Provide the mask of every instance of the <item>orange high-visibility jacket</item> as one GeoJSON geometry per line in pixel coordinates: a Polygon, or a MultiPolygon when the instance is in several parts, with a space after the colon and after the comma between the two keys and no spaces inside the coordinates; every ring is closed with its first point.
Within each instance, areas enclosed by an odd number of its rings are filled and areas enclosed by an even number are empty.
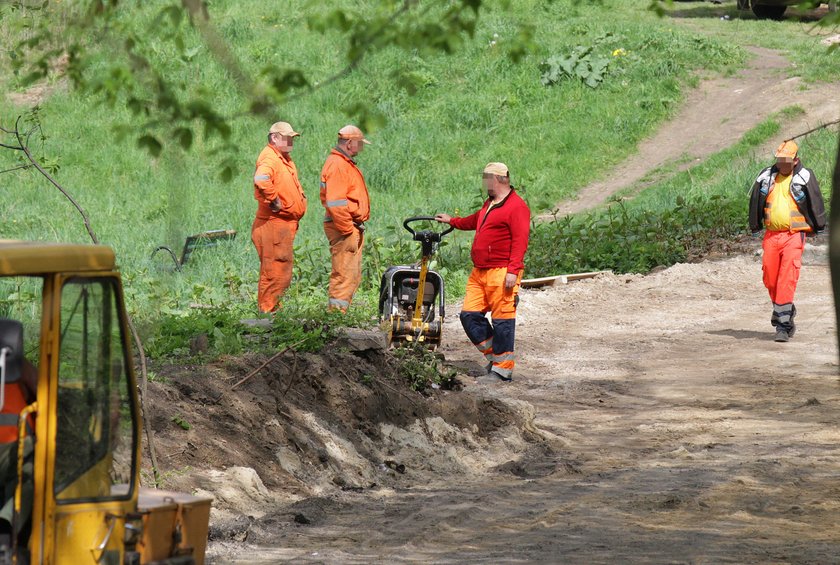
{"type": "MultiPolygon", "coordinates": [[[[16,382],[11,383],[6,383],[4,389],[4,404],[0,413],[0,444],[13,443],[18,441],[18,426],[19,414],[27,405],[22,385],[16,382]]],[[[31,414],[27,416],[27,435],[33,435],[34,421],[31,414]]]]}
{"type": "Polygon", "coordinates": [[[320,199],[326,210],[325,222],[331,221],[339,232],[346,235],[353,233],[355,225],[365,222],[369,219],[370,213],[369,194],[362,174],[352,159],[336,148],[332,150],[326,161],[322,170],[321,177],[320,199]]]}
{"type": "Polygon", "coordinates": [[[267,145],[261,152],[256,163],[256,170],[254,176],[254,196],[258,203],[257,219],[268,219],[274,217],[287,220],[300,220],[305,214],[307,207],[307,201],[299,180],[296,165],[290,158],[280,152],[271,145],[267,145]],[[269,204],[279,197],[283,206],[279,212],[272,211],[269,204]]]}

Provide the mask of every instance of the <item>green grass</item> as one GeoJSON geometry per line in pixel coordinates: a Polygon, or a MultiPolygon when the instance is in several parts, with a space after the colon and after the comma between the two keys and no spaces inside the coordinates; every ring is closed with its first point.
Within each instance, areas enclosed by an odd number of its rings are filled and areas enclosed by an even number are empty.
{"type": "MultiPolygon", "coordinates": [[[[318,193],[318,174],[338,128],[350,121],[346,113],[356,100],[369,100],[386,121],[369,135],[374,142],[358,160],[373,193],[364,284],[357,301],[365,314],[374,314],[379,276],[386,265],[414,261],[419,251],[399,225],[406,216],[439,212],[469,213],[481,203],[480,170],[488,160],[506,161],[535,213],[573,194],[633,152],[636,144],[672,114],[698,70],[729,73],[745,63],[744,41],[733,35],[723,40],[649,13],[646,0],[613,0],[575,5],[570,1],[511,0],[508,13],[501,8],[502,2],[490,2],[472,39],[452,56],[387,49],[366,59],[350,77],[289,104],[276,114],[303,133],[293,152],[310,205],[296,241],[296,277],[288,303],[308,307],[325,302],[329,263],[318,193]],[[567,53],[577,46],[594,46],[595,53],[613,59],[607,77],[597,90],[571,80],[546,88],[540,82],[539,63],[552,55],[567,53]],[[534,51],[516,64],[505,55],[520,20],[534,25],[534,51]],[[412,97],[389,79],[396,69],[412,72],[422,85],[412,97]],[[626,55],[612,58],[615,49],[623,49],[626,55]]],[[[255,205],[250,177],[269,124],[246,116],[233,123],[236,169],[233,183],[220,182],[213,141],[199,136],[188,154],[166,139],[163,156],[154,160],[133,145],[131,138],[115,141],[114,127],[132,125],[133,118],[120,102],[109,108],[92,95],[59,90],[42,102],[39,115],[48,138],[36,148],[60,166],[57,177],[88,211],[100,239],[114,247],[125,279],[128,307],[151,336],[161,319],[191,315],[190,303],[231,309],[244,315],[254,311],[258,261],[249,238],[255,205]],[[240,232],[235,242],[195,254],[181,274],[163,256],[148,258],[155,247],[164,243],[178,250],[189,233],[230,227],[240,232]]],[[[254,1],[213,1],[210,16],[250,70],[268,62],[305,68],[317,77],[328,77],[343,65],[340,34],[308,31],[307,17],[321,9],[318,2],[291,2],[281,11],[264,16],[264,6],[254,1]]],[[[0,175],[5,212],[0,237],[85,242],[86,235],[79,217],[61,195],[33,172],[0,175]]],[[[245,102],[225,73],[193,36],[187,37],[198,48],[190,64],[179,59],[169,43],[156,43],[149,54],[192,88],[212,91],[215,109],[228,116],[242,111],[245,102]]],[[[436,266],[444,273],[451,297],[461,293],[469,264],[470,233],[455,233],[441,249],[436,266]]],[[[153,2],[122,12],[126,29],[145,29],[155,17],[153,2]]],[[[14,14],[5,14],[0,46],[7,47],[15,38],[14,14]]],[[[24,109],[0,99],[1,122],[6,126],[24,109]]],[[[96,75],[108,66],[111,54],[103,44],[96,63],[86,72],[96,75]]],[[[777,24],[778,43],[799,33],[796,24],[777,24]]],[[[0,79],[9,91],[21,90],[14,76],[0,68],[0,79]]],[[[14,154],[0,152],[0,170],[16,163],[14,154]]],[[[360,10],[372,8],[372,0],[353,3],[360,10]]],[[[749,38],[762,36],[755,26],[749,38]]]]}

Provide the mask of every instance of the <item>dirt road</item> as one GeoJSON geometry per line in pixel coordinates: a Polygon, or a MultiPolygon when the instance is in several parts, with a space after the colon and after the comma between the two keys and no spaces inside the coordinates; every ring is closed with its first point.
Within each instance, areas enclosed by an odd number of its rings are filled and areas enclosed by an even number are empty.
{"type": "MultiPolygon", "coordinates": [[[[550,289],[523,292],[517,335],[521,361],[515,383],[487,390],[474,384],[461,393],[517,399],[533,405],[536,426],[557,436],[552,450],[535,447],[517,459],[479,473],[457,474],[399,486],[313,499],[276,512],[275,521],[265,520],[261,542],[234,558],[217,548],[217,562],[246,563],[302,562],[323,563],[415,562],[714,563],[832,563],[840,558],[840,485],[836,480],[840,454],[840,395],[834,322],[824,252],[808,251],[797,297],[798,333],[789,344],[776,344],[771,338],[769,301],[762,286],[759,257],[741,256],[716,262],[678,265],[650,276],[609,276],[550,289]],[[287,517],[297,510],[314,517],[310,524],[296,524],[287,517]]],[[[446,324],[446,358],[464,367],[479,365],[455,320],[446,324]]]]}

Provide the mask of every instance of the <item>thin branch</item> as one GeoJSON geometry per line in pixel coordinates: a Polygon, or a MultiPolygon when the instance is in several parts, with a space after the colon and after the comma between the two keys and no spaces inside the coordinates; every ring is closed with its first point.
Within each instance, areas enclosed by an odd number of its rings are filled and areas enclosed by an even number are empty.
{"type": "Polygon", "coordinates": [[[30,164],[24,164],[26,165],[21,165],[8,169],[0,171],[0,174],[10,172],[17,170],[32,168],[34,166],[30,164]]]}
{"type": "Polygon", "coordinates": [[[286,347],[282,350],[274,355],[239,381],[232,386],[229,390],[234,390],[249,380],[272,362],[279,358],[287,352],[303,344],[306,340],[304,339],[286,347]]]}
{"type": "MultiPolygon", "coordinates": [[[[209,17],[202,4],[196,0],[182,0],[182,4],[195,19],[199,31],[213,54],[217,59],[235,78],[243,90],[254,100],[255,87],[253,83],[244,71],[241,65],[224,41],[220,40],[218,33],[209,21],[209,17]]],[[[374,45],[377,38],[401,16],[410,10],[420,0],[403,0],[402,4],[385,22],[370,33],[361,42],[363,46],[354,58],[342,69],[315,85],[311,85],[283,99],[284,102],[293,101],[332,84],[344,78],[357,68],[374,45]]],[[[227,117],[227,119],[234,119],[252,115],[252,111],[243,111],[227,117]]]]}
{"type": "Polygon", "coordinates": [[[29,146],[30,139],[32,134],[39,129],[40,129],[40,126],[35,126],[25,135],[26,139],[26,143],[22,145],[28,148],[29,146]]]}
{"type": "Polygon", "coordinates": [[[298,92],[286,98],[287,102],[312,93],[344,78],[357,68],[369,51],[376,37],[377,37],[395,22],[399,17],[407,12],[419,0],[404,0],[401,6],[380,26],[368,35],[362,43],[363,46],[357,55],[342,69],[333,75],[315,85],[311,85],[306,89],[298,92]]]}
{"type": "Polygon", "coordinates": [[[137,331],[130,316],[126,313],[126,317],[128,326],[133,338],[140,359],[141,379],[140,387],[141,409],[147,441],[153,475],[154,486],[159,489],[161,485],[153,432],[150,415],[147,409],[147,392],[148,378],[145,352],[137,331]]]}
{"type": "Polygon", "coordinates": [[[836,124],[840,124],[840,119],[838,119],[821,125],[817,127],[811,129],[805,132],[786,139],[786,141],[794,140],[807,135],[826,128],[836,124]]]}
{"type": "Polygon", "coordinates": [[[95,245],[100,243],[91,226],[89,218],[86,212],[66,190],[40,165],[23,142],[19,129],[16,129],[21,118],[19,115],[16,125],[15,135],[24,153],[33,166],[70,201],[81,215],[89,236],[95,245]]]}
{"type": "MultiPolygon", "coordinates": [[[[0,147],[13,150],[23,150],[23,147],[19,146],[13,146],[1,143],[0,142],[0,147]]],[[[9,132],[12,133],[14,132],[9,132]]]]}
{"type": "Polygon", "coordinates": [[[211,24],[205,4],[200,0],[182,0],[182,5],[190,15],[191,19],[208,48],[222,66],[233,76],[234,80],[251,98],[255,97],[256,90],[253,82],[234,53],[215,27],[211,24]]]}

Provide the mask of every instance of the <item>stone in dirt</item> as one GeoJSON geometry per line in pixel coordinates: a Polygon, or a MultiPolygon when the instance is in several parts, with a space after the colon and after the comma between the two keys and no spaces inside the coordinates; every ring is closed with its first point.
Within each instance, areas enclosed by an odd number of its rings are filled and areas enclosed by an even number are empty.
{"type": "Polygon", "coordinates": [[[352,352],[379,351],[383,351],[387,349],[387,336],[381,331],[377,329],[373,330],[369,330],[356,328],[344,328],[336,343],[336,347],[346,349],[352,352]]]}

